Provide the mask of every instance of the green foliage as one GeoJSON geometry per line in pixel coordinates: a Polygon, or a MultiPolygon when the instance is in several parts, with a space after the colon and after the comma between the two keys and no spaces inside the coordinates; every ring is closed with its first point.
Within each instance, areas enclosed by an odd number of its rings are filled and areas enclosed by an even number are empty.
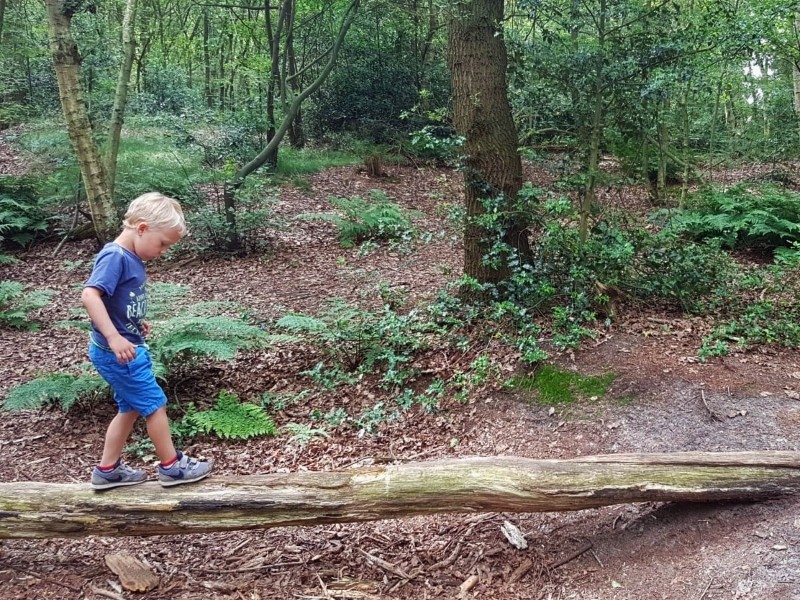
{"type": "Polygon", "coordinates": [[[50,290],[40,290],[26,291],[22,283],[3,279],[0,283],[0,326],[5,326],[17,328],[35,329],[39,326],[29,320],[30,313],[42,308],[48,304],[54,292],[50,290]]]}
{"type": "Polygon", "coordinates": [[[2,410],[9,411],[16,411],[36,409],[52,402],[57,402],[62,410],[67,411],[79,400],[105,392],[109,387],[99,375],[84,373],[77,375],[62,373],[48,373],[43,376],[16,387],[11,390],[2,406],[2,410]]]}
{"type": "Polygon", "coordinates": [[[538,193],[531,188],[522,190],[520,202],[510,210],[522,211],[536,233],[532,250],[534,262],[525,262],[503,239],[504,229],[494,230],[487,242],[489,249],[485,259],[489,264],[505,261],[510,267],[510,275],[504,280],[483,290],[493,301],[509,303],[504,312],[516,312],[521,318],[527,310],[542,313],[551,306],[557,344],[562,347],[572,346],[589,332],[580,329],[595,320],[597,314],[613,311],[607,291],[612,290],[628,299],[675,305],[683,310],[701,312],[727,294],[736,276],[736,265],[716,242],[688,243],[671,230],[654,233],[621,215],[610,213],[596,221],[585,241],[580,239],[577,212],[568,200],[545,197],[543,202],[531,203],[529,196],[538,193]]]}
{"type": "MultiPolygon", "coordinates": [[[[235,230],[243,251],[247,253],[258,253],[268,250],[271,232],[283,226],[282,222],[273,214],[273,207],[276,201],[276,192],[266,181],[252,176],[235,193],[235,230]]],[[[192,234],[181,245],[201,251],[225,250],[228,244],[230,228],[227,218],[222,186],[218,186],[212,193],[192,198],[185,203],[188,210],[187,222],[192,234]]]]}
{"type": "Polygon", "coordinates": [[[0,131],[16,125],[23,123],[32,116],[32,112],[31,107],[15,102],[10,103],[0,103],[0,131]]]}
{"type": "Polygon", "coordinates": [[[16,177],[2,175],[0,179],[0,243],[6,240],[20,246],[27,246],[45,235],[50,230],[50,216],[45,209],[42,201],[39,196],[36,181],[30,177],[16,177]]]}
{"type": "Polygon", "coordinates": [[[417,156],[421,158],[432,158],[450,166],[456,164],[462,147],[466,141],[464,137],[455,135],[446,128],[439,126],[427,125],[420,129],[410,134],[410,150],[417,156]]]}
{"type": "Polygon", "coordinates": [[[338,237],[343,248],[351,248],[360,242],[369,241],[409,242],[414,236],[415,230],[412,224],[412,218],[420,215],[419,211],[406,210],[388,199],[384,192],[373,188],[370,192],[370,199],[366,200],[360,197],[346,198],[330,197],[329,201],[343,214],[328,213],[299,215],[299,218],[325,220],[334,223],[338,229],[338,237]]]}
{"type": "Polygon", "coordinates": [[[369,373],[380,366],[384,372],[383,381],[388,386],[400,385],[413,375],[408,366],[414,353],[429,346],[427,336],[438,330],[417,311],[413,310],[406,314],[398,314],[387,305],[375,312],[364,310],[352,305],[341,299],[334,298],[327,301],[322,311],[316,316],[289,314],[279,319],[276,325],[294,334],[302,334],[305,340],[320,349],[333,364],[328,368],[321,362],[314,370],[318,383],[329,382],[325,387],[351,381],[352,372],[369,373]]]}
{"type": "Polygon", "coordinates": [[[352,373],[343,371],[339,365],[327,366],[324,361],[320,361],[311,369],[301,371],[300,374],[308,377],[317,385],[328,391],[332,390],[341,385],[347,385],[355,383],[359,378],[352,373]]]}
{"type": "Polygon", "coordinates": [[[644,239],[630,278],[621,282],[623,289],[634,297],[645,301],[654,300],[675,304],[685,311],[696,313],[709,312],[728,300],[733,291],[734,283],[738,276],[738,268],[729,255],[722,250],[718,239],[710,239],[697,243],[686,241],[668,230],[644,239]]]}
{"type": "Polygon", "coordinates": [[[549,405],[574,403],[578,398],[598,398],[606,394],[610,385],[616,377],[615,373],[610,373],[600,376],[582,376],[577,373],[560,370],[550,365],[545,365],[532,376],[528,375],[521,375],[513,378],[506,384],[511,388],[524,391],[533,391],[537,392],[535,399],[540,404],[549,405]]]}
{"type": "Polygon", "coordinates": [[[307,175],[320,172],[326,169],[343,166],[357,165],[361,163],[363,154],[356,151],[329,149],[321,150],[317,148],[296,149],[291,147],[282,148],[279,155],[278,166],[275,174],[279,179],[292,178],[296,182],[298,176],[307,175]]]}
{"type": "Polygon", "coordinates": [[[738,293],[733,301],[726,303],[712,332],[704,339],[698,355],[703,360],[716,356],[725,356],[733,349],[744,350],[760,345],[800,348],[800,278],[797,266],[797,256],[788,255],[775,264],[758,267],[739,281],[738,293]]]}
{"type": "MultiPolygon", "coordinates": [[[[209,358],[219,360],[231,360],[239,350],[254,347],[268,340],[287,341],[287,336],[269,336],[262,330],[242,320],[222,313],[234,309],[235,304],[208,302],[182,306],[179,300],[188,295],[189,287],[166,284],[155,284],[152,289],[153,299],[151,306],[153,333],[148,342],[153,362],[153,369],[156,377],[167,378],[177,369],[191,367],[199,358],[209,358]]],[[[68,408],[80,395],[95,392],[94,388],[77,384],[73,387],[64,386],[63,394],[59,392],[59,386],[48,384],[48,380],[61,381],[60,377],[72,377],[57,373],[51,373],[26,385],[32,386],[39,385],[48,390],[48,396],[31,396],[24,389],[21,393],[34,400],[38,397],[44,402],[50,399],[59,399],[62,405],[68,408]]]]}
{"type": "Polygon", "coordinates": [[[275,435],[277,430],[270,416],[258,405],[240,402],[237,395],[224,390],[219,393],[217,401],[212,409],[191,413],[188,417],[189,421],[197,426],[201,431],[213,434],[223,439],[245,439],[253,437],[275,435]]]}
{"type": "Polygon", "coordinates": [[[790,246],[792,242],[800,241],[800,194],[770,185],[758,186],[739,184],[726,189],[707,187],[692,196],[686,211],[680,212],[669,220],[669,227],[674,231],[691,235],[698,239],[719,238],[724,246],[733,248],[752,247],[771,249],[781,246],[790,246]]]}
{"type": "Polygon", "coordinates": [[[389,418],[385,411],[385,407],[383,402],[378,402],[372,407],[367,409],[354,419],[354,424],[360,437],[367,433],[372,434],[376,432],[379,425],[386,422],[389,418]]]}
{"type": "Polygon", "coordinates": [[[305,424],[293,423],[289,423],[282,427],[282,430],[289,434],[293,441],[297,442],[300,446],[305,446],[312,440],[318,438],[326,438],[331,437],[324,428],[315,428],[305,424]]]}
{"type": "Polygon", "coordinates": [[[223,315],[207,314],[208,305],[201,307],[197,305],[188,308],[186,315],[176,316],[161,322],[153,323],[153,334],[149,342],[155,372],[157,376],[163,377],[180,365],[187,366],[192,364],[201,357],[224,361],[232,360],[240,350],[256,347],[269,339],[264,331],[242,320],[223,315]]]}

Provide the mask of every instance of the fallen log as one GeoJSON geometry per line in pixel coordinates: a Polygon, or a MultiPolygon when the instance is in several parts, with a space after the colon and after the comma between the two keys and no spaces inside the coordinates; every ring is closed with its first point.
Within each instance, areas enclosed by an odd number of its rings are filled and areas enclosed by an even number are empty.
{"type": "Polygon", "coordinates": [[[566,460],[541,460],[512,457],[474,457],[370,467],[330,472],[306,472],[230,477],[216,475],[200,483],[163,489],[155,482],[101,492],[93,491],[88,485],[27,482],[0,483],[0,539],[105,536],[147,536],[378,520],[442,513],[571,511],[622,503],[687,501],[698,502],[763,500],[800,491],[800,452],[781,452],[687,453],[590,456],[566,460]]]}

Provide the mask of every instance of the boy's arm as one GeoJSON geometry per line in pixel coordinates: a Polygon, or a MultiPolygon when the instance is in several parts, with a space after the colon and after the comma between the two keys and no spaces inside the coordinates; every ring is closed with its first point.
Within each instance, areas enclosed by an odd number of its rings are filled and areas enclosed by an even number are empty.
{"type": "Polygon", "coordinates": [[[81,299],[94,325],[105,338],[120,363],[128,363],[136,357],[136,347],[119,333],[114,326],[103,303],[102,298],[103,293],[100,289],[92,287],[85,287],[82,292],[81,299]]]}

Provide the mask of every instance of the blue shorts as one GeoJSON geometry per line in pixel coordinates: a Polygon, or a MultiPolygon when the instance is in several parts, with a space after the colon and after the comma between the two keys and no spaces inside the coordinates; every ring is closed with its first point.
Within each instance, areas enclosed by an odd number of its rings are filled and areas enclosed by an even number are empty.
{"type": "Polygon", "coordinates": [[[152,362],[148,349],[144,346],[137,346],[135,359],[126,364],[120,364],[112,351],[100,347],[94,343],[89,344],[89,357],[95,368],[112,389],[114,393],[114,398],[119,408],[119,412],[124,413],[135,411],[145,418],[157,411],[161,407],[166,405],[167,399],[162,389],[158,384],[153,373],[152,362]]]}

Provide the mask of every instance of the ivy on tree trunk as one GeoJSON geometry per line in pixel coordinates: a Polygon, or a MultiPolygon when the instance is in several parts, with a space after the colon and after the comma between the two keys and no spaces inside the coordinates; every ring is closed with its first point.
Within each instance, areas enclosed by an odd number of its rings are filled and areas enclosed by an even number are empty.
{"type": "Polygon", "coordinates": [[[500,211],[508,209],[505,216],[504,241],[526,259],[530,253],[526,229],[527,223],[521,222],[512,209],[522,182],[521,159],[518,150],[518,138],[508,98],[506,77],[507,55],[501,27],[504,5],[503,0],[465,0],[452,3],[448,24],[448,61],[451,72],[455,130],[465,138],[465,200],[467,217],[464,245],[464,272],[481,282],[499,282],[508,275],[508,264],[489,265],[483,260],[492,241],[487,239],[487,231],[475,221],[485,212],[484,201],[501,201],[500,211]]]}

